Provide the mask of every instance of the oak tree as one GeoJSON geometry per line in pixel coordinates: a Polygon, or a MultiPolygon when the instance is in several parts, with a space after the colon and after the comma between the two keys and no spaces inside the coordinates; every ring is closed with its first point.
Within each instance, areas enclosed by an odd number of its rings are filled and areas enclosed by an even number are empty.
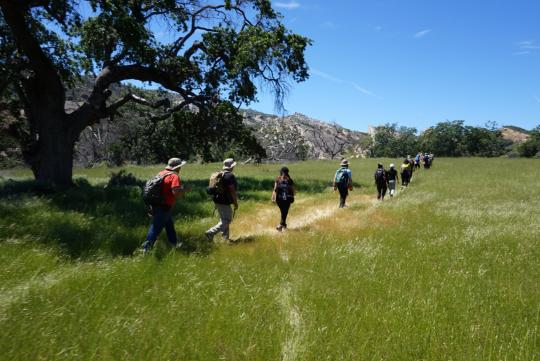
{"type": "Polygon", "coordinates": [[[309,75],[304,53],[311,40],[292,32],[283,25],[280,15],[273,10],[269,0],[226,0],[222,2],[198,0],[0,0],[0,115],[5,127],[20,143],[24,158],[38,180],[50,181],[59,185],[71,185],[74,146],[82,130],[116,114],[123,105],[133,102],[150,107],[152,120],[159,121],[189,106],[195,111],[213,106],[222,99],[238,104],[251,102],[256,99],[258,88],[269,86],[280,101],[290,81],[304,81],[309,75]],[[111,97],[111,85],[129,80],[153,83],[179,95],[179,101],[171,103],[170,98],[157,101],[150,101],[130,93],[118,98],[111,97]],[[86,74],[94,76],[93,85],[85,100],[74,109],[66,111],[66,90],[86,74]]]}

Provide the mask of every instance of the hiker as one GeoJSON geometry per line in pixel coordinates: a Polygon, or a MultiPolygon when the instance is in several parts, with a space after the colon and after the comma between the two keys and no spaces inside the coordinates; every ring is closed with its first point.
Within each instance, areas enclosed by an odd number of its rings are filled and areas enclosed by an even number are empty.
{"type": "Polygon", "coordinates": [[[377,189],[378,194],[377,199],[383,201],[388,187],[388,177],[387,173],[384,169],[383,165],[380,163],[378,163],[376,172],[375,172],[374,176],[375,182],[377,189]]]}
{"type": "Polygon", "coordinates": [[[409,163],[409,183],[412,182],[413,177],[414,173],[414,162],[413,158],[409,155],[408,154],[406,159],[407,159],[409,163]]]}
{"type": "Polygon", "coordinates": [[[145,241],[142,246],[143,252],[146,253],[152,248],[163,228],[165,228],[168,240],[173,247],[177,247],[177,238],[172,217],[172,209],[177,199],[181,197],[186,193],[190,191],[190,187],[184,187],[181,182],[179,175],[181,168],[187,163],[178,158],[171,158],[168,162],[167,167],[151,180],[147,182],[143,193],[143,197],[150,208],[150,214],[152,217],[152,222],[145,241]]]}
{"type": "Polygon", "coordinates": [[[418,153],[415,158],[414,163],[414,168],[416,169],[420,169],[420,167],[421,157],[422,153],[418,153]]]}
{"type": "Polygon", "coordinates": [[[396,187],[397,182],[399,182],[398,172],[397,171],[394,164],[390,164],[389,169],[387,172],[388,182],[388,188],[390,197],[393,197],[395,193],[396,187]]]}
{"type": "Polygon", "coordinates": [[[410,179],[410,164],[408,159],[405,159],[402,165],[401,166],[402,189],[408,186],[410,179]]]}
{"type": "Polygon", "coordinates": [[[429,169],[431,164],[431,160],[430,157],[428,153],[425,153],[424,156],[424,169],[429,169]]]}
{"type": "Polygon", "coordinates": [[[272,202],[276,203],[280,210],[281,214],[281,219],[280,223],[276,228],[280,233],[283,229],[287,229],[286,221],[290,206],[294,201],[295,190],[294,186],[294,182],[289,174],[289,169],[286,167],[282,167],[280,171],[280,175],[276,178],[272,195],[272,202]]]}
{"type": "Polygon", "coordinates": [[[229,235],[229,226],[233,219],[234,213],[238,208],[237,185],[237,180],[233,173],[235,165],[237,164],[231,157],[223,161],[223,167],[221,172],[216,173],[212,176],[218,178],[216,186],[217,186],[218,190],[213,196],[213,200],[220,217],[219,223],[205,232],[206,237],[211,241],[217,233],[221,232],[224,240],[230,242],[229,235]],[[232,206],[234,207],[234,212],[232,206]]]}
{"type": "Polygon", "coordinates": [[[340,199],[339,208],[344,208],[345,206],[346,199],[348,195],[348,190],[353,191],[352,180],[352,173],[349,167],[349,162],[344,158],[340,164],[340,168],[336,171],[334,179],[333,188],[334,186],[334,191],[338,190],[340,195],[340,199]]]}

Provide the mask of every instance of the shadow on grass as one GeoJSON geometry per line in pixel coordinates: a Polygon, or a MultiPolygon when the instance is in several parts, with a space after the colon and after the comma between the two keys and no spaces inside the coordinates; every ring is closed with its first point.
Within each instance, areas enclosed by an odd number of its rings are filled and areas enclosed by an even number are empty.
{"type": "MultiPolygon", "coordinates": [[[[46,183],[31,181],[7,181],[0,184],[0,239],[26,239],[58,246],[64,254],[71,258],[78,259],[124,256],[132,255],[142,244],[150,223],[146,207],[141,198],[141,188],[145,182],[128,174],[121,179],[112,177],[108,184],[92,185],[84,178],[75,179],[73,188],[66,189],[58,189],[46,183]]],[[[214,207],[210,198],[206,193],[207,181],[196,180],[191,183],[193,190],[176,204],[173,211],[175,221],[185,221],[189,222],[193,219],[211,217],[214,207]]],[[[177,232],[182,243],[180,251],[186,253],[209,254],[214,247],[202,236],[204,224],[197,223],[190,226],[188,231],[177,232]]],[[[241,200],[267,200],[273,188],[273,179],[238,178],[241,200]]],[[[325,182],[309,181],[298,185],[303,192],[310,193],[321,192],[329,185],[325,182]]],[[[252,240],[239,240],[239,243],[253,242],[252,240]]]]}

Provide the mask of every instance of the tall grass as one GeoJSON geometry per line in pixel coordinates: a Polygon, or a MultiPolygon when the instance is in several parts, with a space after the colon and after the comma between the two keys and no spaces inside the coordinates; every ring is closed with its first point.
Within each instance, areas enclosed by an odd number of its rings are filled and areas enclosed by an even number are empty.
{"type": "MultiPolygon", "coordinates": [[[[105,187],[111,170],[103,168],[77,171],[79,187],[63,193],[50,192],[29,182],[5,183],[0,191],[0,342],[1,358],[8,360],[218,360],[540,360],[540,286],[540,188],[538,184],[538,160],[473,159],[437,159],[432,170],[417,172],[410,187],[393,198],[377,203],[372,179],[377,160],[355,160],[351,166],[356,186],[346,209],[337,210],[338,196],[329,189],[336,166],[334,162],[306,162],[288,165],[300,191],[290,213],[290,230],[282,234],[273,230],[280,216],[268,199],[279,165],[240,166],[237,170],[242,200],[231,233],[241,241],[237,246],[206,245],[199,235],[216,221],[203,189],[210,172],[220,166],[186,166],[180,177],[195,185],[195,191],[179,202],[175,212],[177,232],[189,246],[180,252],[167,250],[163,241],[150,257],[130,256],[144,238],[148,224],[137,186],[105,187]]],[[[127,170],[143,181],[160,169],[133,167],[127,170]]]]}

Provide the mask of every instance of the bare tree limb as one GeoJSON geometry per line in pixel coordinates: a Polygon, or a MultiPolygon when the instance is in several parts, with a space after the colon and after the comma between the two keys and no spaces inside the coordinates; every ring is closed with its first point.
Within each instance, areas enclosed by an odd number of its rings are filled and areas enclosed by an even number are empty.
{"type": "Polygon", "coordinates": [[[161,107],[170,108],[170,101],[168,98],[164,98],[155,102],[148,101],[146,99],[131,93],[129,93],[124,96],[107,107],[105,110],[107,114],[112,115],[117,112],[118,109],[125,104],[131,101],[151,108],[157,108],[161,107]]]}

